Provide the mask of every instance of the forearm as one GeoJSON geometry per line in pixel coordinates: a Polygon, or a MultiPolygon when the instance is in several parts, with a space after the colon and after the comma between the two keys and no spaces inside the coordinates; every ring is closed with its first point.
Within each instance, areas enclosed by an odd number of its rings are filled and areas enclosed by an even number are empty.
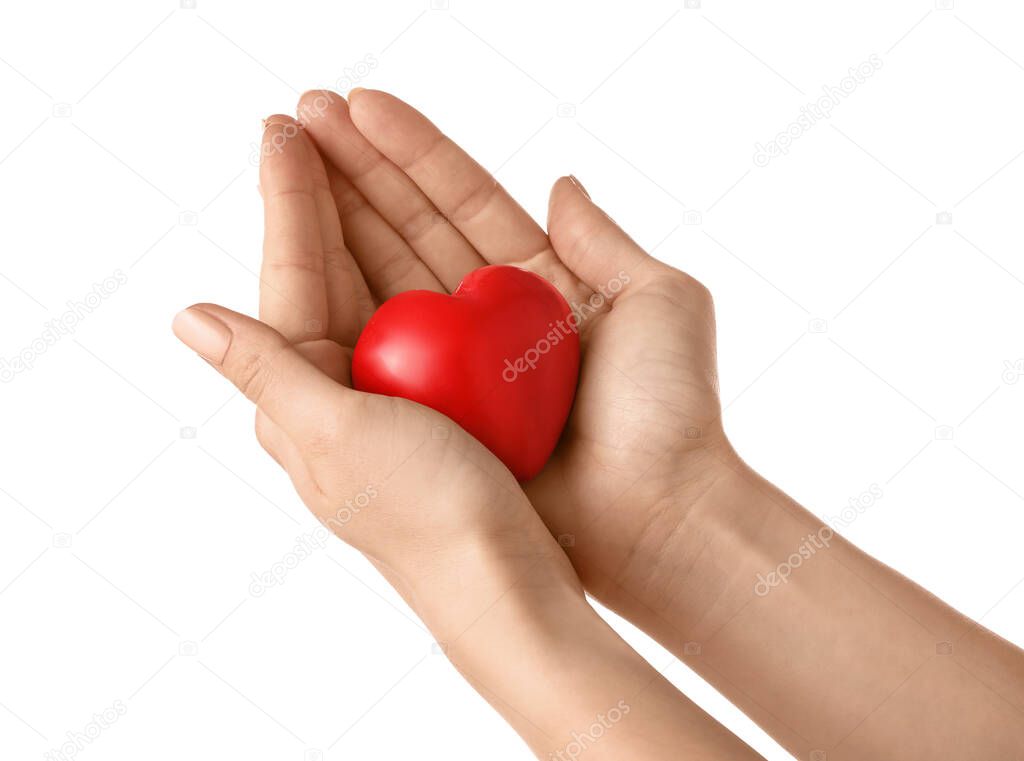
{"type": "Polygon", "coordinates": [[[754,759],[759,757],[732,734],[685,697],[624,642],[589,606],[561,549],[546,535],[537,552],[511,557],[486,546],[467,559],[465,555],[407,591],[407,595],[458,670],[519,733],[539,758],[565,761],[582,757],[589,759],[754,759]]]}
{"type": "Polygon", "coordinates": [[[610,604],[673,650],[801,759],[816,750],[825,751],[829,760],[898,757],[906,759],[976,758],[1012,759],[1024,745],[1024,653],[960,614],[912,582],[849,544],[815,517],[736,460],[710,485],[705,484],[699,500],[666,507],[665,520],[684,524],[684,530],[666,533],[667,541],[634,558],[624,572],[625,584],[606,587],[610,604]]]}

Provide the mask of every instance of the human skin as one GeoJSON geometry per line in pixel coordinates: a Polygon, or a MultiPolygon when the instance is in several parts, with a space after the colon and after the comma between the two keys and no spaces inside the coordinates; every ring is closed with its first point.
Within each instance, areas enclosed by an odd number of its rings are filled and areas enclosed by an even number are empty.
{"type": "Polygon", "coordinates": [[[559,447],[541,474],[525,490],[553,536],[569,537],[566,551],[588,592],[653,635],[724,693],[800,759],[1019,759],[1024,748],[1024,653],[836,536],[815,517],[747,467],[724,435],[718,394],[713,308],[709,292],[694,279],[648,256],[593,203],[577,181],[563,177],[552,189],[546,234],[487,172],[413,108],[384,93],[357,89],[346,100],[326,91],[307,92],[299,102],[299,118],[325,158],[331,190],[359,268],[381,299],[413,287],[450,292],[468,271],[488,263],[518,264],[548,277],[572,303],[601,295],[581,329],[583,356],[577,401],[559,447]],[[811,535],[814,551],[787,579],[760,595],[757,581],[805,545],[811,535]],[[609,284],[629,280],[613,293],[609,284]]]}
{"type": "Polygon", "coordinates": [[[419,615],[458,670],[500,712],[540,758],[643,759],[755,759],[757,755],[685,697],[628,646],[589,606],[572,566],[507,469],[478,442],[440,414],[410,401],[357,392],[350,385],[351,347],[380,297],[366,282],[349,251],[321,158],[310,140],[288,116],[266,120],[259,182],[266,212],[259,321],[213,304],[197,304],[178,314],[172,324],[175,334],[256,404],[258,439],[288,474],[311,512],[339,537],[367,555],[419,615]]]}

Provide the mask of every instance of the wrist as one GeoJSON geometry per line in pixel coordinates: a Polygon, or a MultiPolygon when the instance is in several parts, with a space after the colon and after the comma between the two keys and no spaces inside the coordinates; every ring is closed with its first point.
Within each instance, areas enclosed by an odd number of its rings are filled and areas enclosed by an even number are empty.
{"type": "Polygon", "coordinates": [[[497,608],[518,628],[544,624],[548,619],[535,620],[537,611],[552,612],[571,601],[585,602],[582,586],[563,551],[553,539],[526,500],[519,499],[456,511],[463,528],[439,537],[420,537],[414,549],[393,548],[385,557],[373,556],[372,561],[427,626],[439,644],[447,649],[464,640],[464,635],[484,617],[497,608]],[[481,519],[485,512],[490,518],[481,519]]]}
{"type": "Polygon", "coordinates": [[[786,497],[756,474],[726,442],[723,446],[705,450],[688,461],[646,507],[647,529],[636,543],[629,558],[613,576],[596,579],[586,587],[598,600],[649,632],[670,627],[674,638],[697,639],[701,630],[733,607],[733,598],[746,600],[748,573],[761,553],[758,534],[770,511],[786,497]]]}

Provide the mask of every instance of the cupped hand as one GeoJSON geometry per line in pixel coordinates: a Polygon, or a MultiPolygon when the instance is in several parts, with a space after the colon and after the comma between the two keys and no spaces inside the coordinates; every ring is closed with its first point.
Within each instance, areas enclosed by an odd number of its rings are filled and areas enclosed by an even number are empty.
{"type": "Polygon", "coordinates": [[[401,592],[414,596],[420,580],[432,578],[463,558],[489,554],[493,568],[505,558],[555,558],[555,576],[577,586],[573,573],[509,472],[484,447],[442,415],[407,400],[361,393],[350,388],[351,348],[375,306],[370,290],[347,248],[324,166],[310,139],[290,117],[276,116],[266,121],[259,183],[265,206],[265,245],[261,275],[260,322],[211,303],[192,306],[175,318],[174,331],[256,404],[258,440],[287,472],[307,507],[330,529],[374,560],[401,592]]]}
{"type": "Polygon", "coordinates": [[[325,159],[329,184],[351,251],[373,297],[379,301],[411,288],[452,292],[467,273],[486,264],[513,264],[533,270],[556,284],[581,317],[582,368],[574,409],[558,447],[542,474],[525,486],[531,501],[568,553],[589,588],[629,588],[658,583],[648,562],[633,564],[633,557],[655,557],[681,521],[679,514],[667,514],[682,488],[697,494],[730,450],[721,429],[716,370],[713,307],[707,290],[692,278],[650,257],[594,203],[576,180],[564,177],[553,185],[546,234],[490,174],[416,110],[385,92],[356,90],[345,100],[333,92],[307,92],[299,103],[299,119],[325,159]]]}

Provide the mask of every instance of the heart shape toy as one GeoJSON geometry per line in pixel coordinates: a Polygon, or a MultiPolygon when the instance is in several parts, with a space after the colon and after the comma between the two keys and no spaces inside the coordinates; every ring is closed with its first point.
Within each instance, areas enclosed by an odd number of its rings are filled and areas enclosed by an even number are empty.
{"type": "Polygon", "coordinates": [[[472,271],[450,296],[426,290],[406,291],[386,301],[369,320],[354,349],[352,372],[354,387],[362,391],[406,398],[432,408],[448,416],[490,449],[520,481],[529,480],[540,472],[555,447],[573,403],[579,369],[578,318],[557,289],[544,278],[515,266],[491,265],[472,271]]]}

